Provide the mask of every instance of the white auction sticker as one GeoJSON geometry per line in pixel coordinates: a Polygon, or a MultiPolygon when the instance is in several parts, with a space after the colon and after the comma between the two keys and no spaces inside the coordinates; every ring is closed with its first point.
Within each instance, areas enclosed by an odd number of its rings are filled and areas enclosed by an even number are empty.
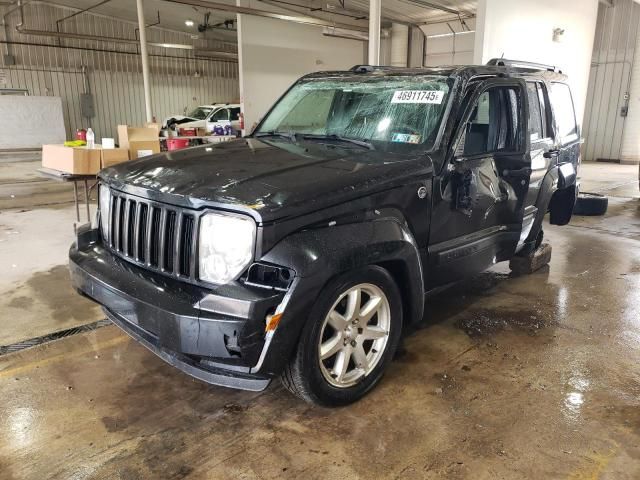
{"type": "Polygon", "coordinates": [[[395,91],[391,102],[392,104],[403,103],[437,104],[441,104],[444,97],[444,91],[427,91],[405,90],[400,91],[395,91]]]}

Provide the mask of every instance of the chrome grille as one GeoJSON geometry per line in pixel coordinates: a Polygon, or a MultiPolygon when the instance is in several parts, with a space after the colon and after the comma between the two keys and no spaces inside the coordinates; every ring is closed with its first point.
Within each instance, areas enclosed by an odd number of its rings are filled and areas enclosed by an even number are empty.
{"type": "Polygon", "coordinates": [[[197,218],[195,213],[175,207],[112,191],[110,214],[109,222],[109,238],[104,240],[109,249],[120,256],[139,265],[179,278],[195,280],[196,224],[197,218]]]}

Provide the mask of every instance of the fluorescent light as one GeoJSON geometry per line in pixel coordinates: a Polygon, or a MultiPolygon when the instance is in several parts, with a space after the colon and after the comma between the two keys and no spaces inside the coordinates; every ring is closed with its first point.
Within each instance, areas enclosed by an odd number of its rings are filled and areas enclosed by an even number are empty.
{"type": "Polygon", "coordinates": [[[194,21],[190,19],[186,20],[185,21],[185,25],[189,27],[193,27],[194,25],[194,21]]]}

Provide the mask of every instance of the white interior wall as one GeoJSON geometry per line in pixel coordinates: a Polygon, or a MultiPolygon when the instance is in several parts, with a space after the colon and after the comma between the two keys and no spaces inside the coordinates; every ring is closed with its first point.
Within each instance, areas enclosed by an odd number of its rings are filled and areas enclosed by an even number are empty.
{"type": "MultiPolygon", "coordinates": [[[[239,63],[240,93],[243,109],[246,129],[250,131],[278,98],[302,75],[316,71],[333,70],[343,70],[365,62],[365,42],[324,36],[322,28],[255,16],[238,15],[239,63]]],[[[253,6],[249,3],[243,2],[242,6],[253,6]]]]}
{"type": "Polygon", "coordinates": [[[485,63],[492,58],[499,57],[538,62],[556,65],[568,75],[574,98],[578,120],[582,119],[585,104],[598,10],[598,0],[478,0],[474,63],[485,63]],[[553,41],[553,28],[565,28],[565,33],[560,43],[553,41]]]}

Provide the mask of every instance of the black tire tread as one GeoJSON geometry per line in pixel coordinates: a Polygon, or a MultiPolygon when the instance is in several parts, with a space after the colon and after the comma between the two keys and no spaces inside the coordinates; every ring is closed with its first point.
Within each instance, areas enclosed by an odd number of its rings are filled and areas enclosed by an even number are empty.
{"type": "Polygon", "coordinates": [[[608,197],[593,193],[581,192],[577,198],[573,214],[581,216],[600,216],[605,214],[608,208],[608,197]]]}
{"type": "MultiPolygon", "coordinates": [[[[344,403],[327,403],[320,398],[313,392],[307,388],[308,384],[305,377],[305,372],[303,368],[303,360],[304,350],[305,338],[301,338],[299,343],[291,359],[286,365],[280,375],[280,379],[283,386],[291,393],[304,401],[315,405],[328,406],[334,406],[341,405],[344,403]]],[[[381,270],[393,280],[387,271],[377,266],[372,267],[372,268],[381,270]]],[[[402,322],[401,309],[400,311],[400,322],[402,322]]],[[[395,350],[397,343],[394,347],[389,347],[395,350]]],[[[395,281],[393,285],[397,288],[395,281]]],[[[399,292],[397,294],[399,299],[399,292]]]]}

